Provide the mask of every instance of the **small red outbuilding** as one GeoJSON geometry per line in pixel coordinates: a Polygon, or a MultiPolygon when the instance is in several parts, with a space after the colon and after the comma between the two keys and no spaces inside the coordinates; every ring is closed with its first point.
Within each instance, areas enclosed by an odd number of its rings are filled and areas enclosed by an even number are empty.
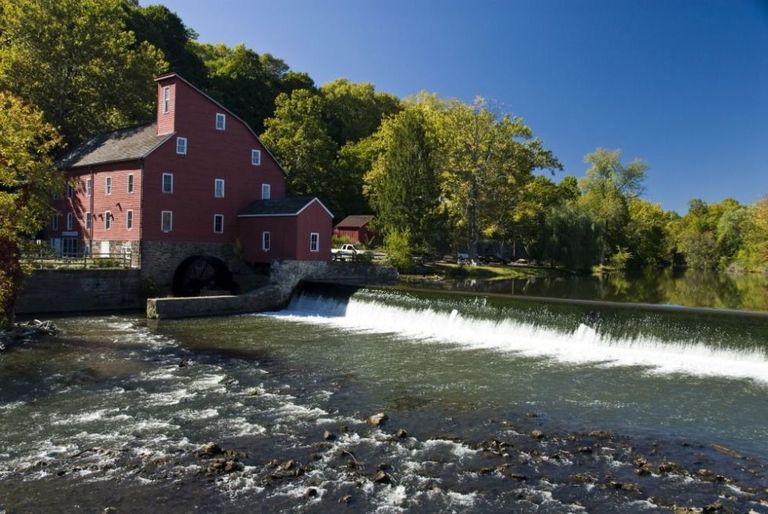
{"type": "Polygon", "coordinates": [[[373,218],[373,215],[350,215],[345,218],[335,226],[333,232],[335,237],[346,237],[355,243],[369,244],[375,236],[369,225],[373,218]]]}
{"type": "Polygon", "coordinates": [[[333,215],[317,197],[287,197],[280,199],[254,201],[238,214],[238,229],[243,247],[243,259],[251,263],[268,263],[276,259],[307,260],[328,261],[331,256],[330,242],[327,236],[331,230],[333,215]]]}

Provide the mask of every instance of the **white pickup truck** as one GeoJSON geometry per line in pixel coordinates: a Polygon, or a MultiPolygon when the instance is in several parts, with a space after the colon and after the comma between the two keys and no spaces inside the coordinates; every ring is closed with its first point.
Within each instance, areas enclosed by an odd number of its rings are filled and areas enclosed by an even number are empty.
{"type": "Polygon", "coordinates": [[[356,249],[354,245],[350,244],[343,244],[340,248],[331,250],[332,254],[334,260],[352,260],[358,255],[366,253],[362,250],[356,249]]]}

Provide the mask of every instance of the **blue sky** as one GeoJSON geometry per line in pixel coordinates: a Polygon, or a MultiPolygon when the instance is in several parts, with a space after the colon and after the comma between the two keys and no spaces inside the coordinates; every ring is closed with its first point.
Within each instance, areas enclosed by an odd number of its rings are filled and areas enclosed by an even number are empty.
{"type": "Polygon", "coordinates": [[[256,1],[252,0],[143,0],[141,4],[162,3],[178,14],[187,25],[197,31],[201,42],[245,43],[248,47],[283,58],[293,69],[308,72],[319,85],[339,77],[376,84],[377,89],[405,97],[423,89],[467,100],[483,95],[506,111],[521,116],[565,165],[565,174],[580,176],[586,171],[582,156],[598,147],[621,148],[626,162],[638,156],[649,163],[646,198],[683,213],[694,196],[712,202],[731,196],[746,204],[768,194],[768,0],[545,0],[467,1],[389,0],[385,1],[315,0],[256,1]]]}

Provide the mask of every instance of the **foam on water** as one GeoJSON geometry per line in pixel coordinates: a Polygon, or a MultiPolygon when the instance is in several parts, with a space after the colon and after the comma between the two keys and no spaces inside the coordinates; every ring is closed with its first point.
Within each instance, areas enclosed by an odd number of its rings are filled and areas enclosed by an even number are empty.
{"type": "Polygon", "coordinates": [[[764,350],[754,348],[748,349],[721,348],[694,341],[668,341],[648,336],[639,336],[635,338],[617,338],[600,333],[583,323],[569,333],[549,327],[507,319],[495,320],[467,316],[455,310],[446,312],[429,308],[410,308],[375,300],[371,301],[352,298],[348,300],[303,295],[293,300],[287,310],[267,315],[294,321],[328,325],[343,329],[398,334],[411,341],[451,343],[469,349],[488,349],[536,358],[549,358],[567,364],[598,364],[602,366],[630,366],[645,367],[651,373],[670,374],[677,373],[704,376],[750,379],[768,384],[768,356],[764,350]]]}

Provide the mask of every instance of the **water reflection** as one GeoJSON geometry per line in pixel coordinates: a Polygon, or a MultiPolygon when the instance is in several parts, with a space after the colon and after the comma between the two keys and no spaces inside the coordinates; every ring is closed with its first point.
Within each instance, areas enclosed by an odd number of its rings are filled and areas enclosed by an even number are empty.
{"type": "Polygon", "coordinates": [[[446,280],[430,284],[428,286],[446,290],[464,290],[519,295],[627,302],[682,305],[696,307],[726,308],[768,311],[768,276],[756,274],[732,274],[710,271],[684,271],[668,269],[649,269],[633,273],[615,273],[598,276],[559,276],[482,280],[478,279],[446,280]]]}

